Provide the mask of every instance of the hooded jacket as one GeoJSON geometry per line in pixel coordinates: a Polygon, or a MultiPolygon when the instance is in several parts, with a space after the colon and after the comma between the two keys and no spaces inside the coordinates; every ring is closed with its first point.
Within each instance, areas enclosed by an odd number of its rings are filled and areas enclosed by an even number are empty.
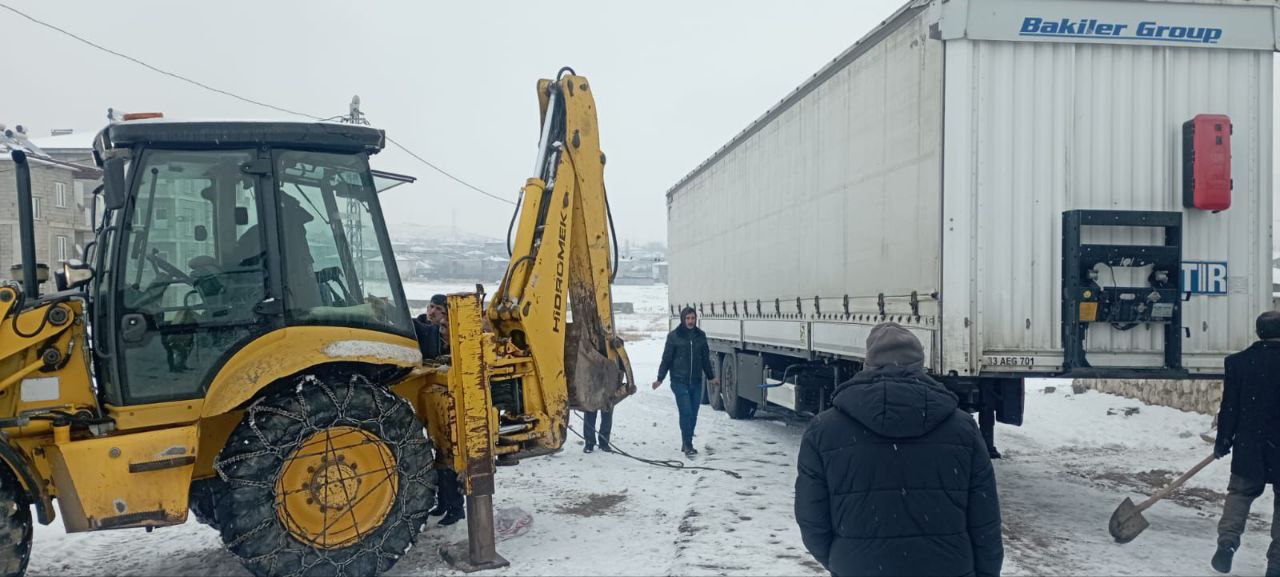
{"type": "Polygon", "coordinates": [[[1003,558],[1000,512],[993,469],[985,445],[973,420],[957,407],[957,397],[925,374],[914,357],[923,355],[902,347],[900,327],[889,331],[902,354],[875,349],[876,333],[868,340],[868,368],[837,388],[832,407],[814,419],[802,440],[796,489],[795,513],[806,547],[833,575],[999,575],[1003,558]]]}
{"type": "Polygon", "coordinates": [[[706,335],[698,326],[688,330],[683,323],[668,334],[657,378],[660,382],[670,373],[672,382],[690,385],[700,385],[702,375],[709,380],[716,377],[710,359],[710,352],[706,335]]]}

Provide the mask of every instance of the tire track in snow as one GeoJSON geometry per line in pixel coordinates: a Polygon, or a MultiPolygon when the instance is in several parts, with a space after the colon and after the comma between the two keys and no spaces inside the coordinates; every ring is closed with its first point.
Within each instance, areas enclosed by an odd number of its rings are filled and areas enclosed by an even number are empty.
{"type": "Polygon", "coordinates": [[[677,551],[668,575],[712,575],[735,574],[768,575],[825,575],[825,571],[803,547],[793,515],[795,464],[802,429],[777,420],[763,411],[758,419],[737,421],[704,405],[699,418],[700,433],[695,441],[704,452],[694,460],[697,464],[734,470],[743,476],[737,479],[718,471],[702,471],[694,484],[689,506],[681,520],[676,546],[677,551]]]}

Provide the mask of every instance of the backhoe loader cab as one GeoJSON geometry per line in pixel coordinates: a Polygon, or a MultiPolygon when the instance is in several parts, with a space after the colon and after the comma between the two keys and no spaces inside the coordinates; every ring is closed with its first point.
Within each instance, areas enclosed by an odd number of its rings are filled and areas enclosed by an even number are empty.
{"type": "MultiPolygon", "coordinates": [[[[22,573],[30,551],[31,509],[43,524],[55,519],[54,500],[68,532],[181,524],[189,511],[220,531],[227,546],[256,574],[377,574],[389,568],[411,545],[434,498],[431,444],[424,432],[426,378],[409,378],[423,366],[379,205],[368,157],[383,148],[381,130],[342,124],[258,122],[177,122],[147,120],[112,123],[95,140],[95,157],[104,170],[104,216],[91,257],[92,281],[79,288],[40,296],[37,282],[0,284],[0,435],[0,574],[22,573]]],[[[32,204],[26,156],[16,152],[20,206],[32,204]]],[[[31,215],[22,224],[24,271],[35,269],[31,215]]]]}
{"type": "Polygon", "coordinates": [[[97,253],[97,280],[94,286],[95,319],[98,378],[103,402],[116,407],[202,398],[227,359],[259,337],[286,327],[345,327],[413,338],[413,331],[373,183],[367,157],[383,148],[382,131],[356,125],[249,122],[180,123],[160,121],[136,121],[112,124],[98,136],[94,153],[104,160],[123,159],[125,163],[106,163],[107,171],[126,170],[119,178],[106,178],[107,214],[97,253]],[[125,184],[125,190],[112,190],[112,181],[125,184]]]}

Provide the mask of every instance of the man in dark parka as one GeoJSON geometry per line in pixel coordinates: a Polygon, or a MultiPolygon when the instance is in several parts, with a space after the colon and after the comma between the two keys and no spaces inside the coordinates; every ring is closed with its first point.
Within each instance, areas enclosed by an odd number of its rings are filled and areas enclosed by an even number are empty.
{"type": "MultiPolygon", "coordinates": [[[[1225,574],[1230,571],[1233,555],[1238,548],[1253,500],[1262,494],[1268,484],[1280,483],[1280,312],[1268,311],[1259,316],[1256,322],[1256,332],[1260,340],[1245,350],[1226,358],[1224,386],[1218,419],[1219,425],[1214,454],[1221,458],[1233,452],[1228,492],[1218,530],[1218,548],[1211,562],[1214,569],[1225,574]]],[[[1267,576],[1280,576],[1280,524],[1276,524],[1273,510],[1272,541],[1267,553],[1267,576]]],[[[1280,512],[1280,495],[1276,495],[1276,508],[1280,512]]]]}
{"type": "Polygon", "coordinates": [[[994,474],[986,446],[971,416],[957,409],[958,398],[923,372],[923,349],[917,337],[895,323],[881,323],[870,332],[864,370],[837,388],[832,406],[814,419],[801,441],[794,511],[807,549],[834,575],[907,575],[926,576],[999,575],[1003,559],[1000,510],[994,474]]]}

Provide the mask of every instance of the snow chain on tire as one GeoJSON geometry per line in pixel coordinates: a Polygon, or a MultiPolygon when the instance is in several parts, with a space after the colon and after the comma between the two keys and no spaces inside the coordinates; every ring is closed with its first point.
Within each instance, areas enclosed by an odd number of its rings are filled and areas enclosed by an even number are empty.
{"type": "Polygon", "coordinates": [[[436,498],[430,441],[408,402],[385,388],[373,385],[360,373],[336,372],[318,377],[310,374],[297,378],[292,389],[261,398],[253,403],[217,458],[214,468],[227,485],[218,502],[216,517],[224,543],[256,576],[301,575],[375,576],[387,570],[412,547],[436,498]],[[324,526],[319,537],[299,536],[301,526],[287,510],[291,506],[302,508],[301,499],[322,511],[324,526]],[[387,501],[385,512],[363,528],[356,511],[375,492],[387,501]],[[298,489],[282,484],[306,463],[317,464],[305,470],[323,469],[298,489]],[[354,460],[343,461],[342,451],[378,456],[382,466],[371,470],[367,462],[356,471],[354,460]],[[349,539],[329,541],[329,527],[344,523],[347,514],[355,531],[349,539]],[[360,441],[340,447],[329,441],[334,438],[360,441]],[[333,506],[328,499],[346,493],[346,501],[333,506]],[[321,450],[314,439],[325,440],[321,450]]]}
{"type": "Polygon", "coordinates": [[[189,508],[198,522],[206,525],[216,530],[220,530],[220,525],[217,520],[217,504],[225,492],[227,484],[218,477],[207,478],[192,482],[189,498],[189,508]]]}
{"type": "Polygon", "coordinates": [[[31,508],[26,501],[25,495],[16,478],[9,470],[5,469],[0,472],[0,577],[16,577],[24,574],[30,558],[33,530],[31,508]]]}

